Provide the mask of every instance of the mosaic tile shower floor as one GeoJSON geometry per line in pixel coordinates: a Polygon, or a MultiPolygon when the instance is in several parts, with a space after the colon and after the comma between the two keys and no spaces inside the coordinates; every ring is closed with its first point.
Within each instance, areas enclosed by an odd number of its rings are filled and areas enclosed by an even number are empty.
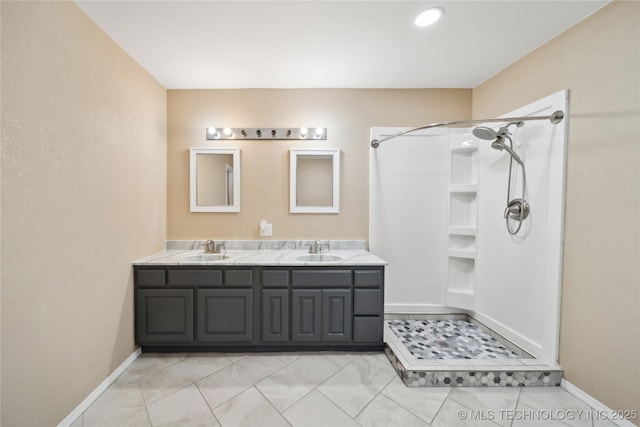
{"type": "Polygon", "coordinates": [[[405,385],[413,387],[540,387],[560,385],[562,378],[562,369],[556,365],[549,365],[542,360],[536,358],[519,347],[475,320],[463,314],[425,315],[399,315],[391,314],[386,316],[384,329],[385,353],[405,385]]]}
{"type": "Polygon", "coordinates": [[[387,320],[387,324],[416,359],[516,359],[521,357],[509,349],[475,325],[465,320],[453,319],[451,320],[387,320]]]}

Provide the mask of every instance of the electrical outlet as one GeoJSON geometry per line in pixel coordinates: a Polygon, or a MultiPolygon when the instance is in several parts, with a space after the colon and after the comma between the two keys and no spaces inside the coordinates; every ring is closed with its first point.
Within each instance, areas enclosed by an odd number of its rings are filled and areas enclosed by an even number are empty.
{"type": "Polygon", "coordinates": [[[260,236],[265,237],[273,236],[272,235],[273,233],[272,228],[272,224],[268,223],[262,223],[261,221],[260,228],[260,236]]]}

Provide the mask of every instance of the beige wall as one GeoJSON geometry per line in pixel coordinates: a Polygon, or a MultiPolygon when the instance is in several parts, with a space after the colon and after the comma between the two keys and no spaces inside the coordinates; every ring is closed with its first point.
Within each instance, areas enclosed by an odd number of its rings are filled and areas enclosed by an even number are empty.
{"type": "Polygon", "coordinates": [[[333,206],[333,156],[321,156],[311,157],[297,156],[295,184],[296,182],[296,205],[308,207],[329,206],[333,206]]]}
{"type": "Polygon", "coordinates": [[[73,2],[1,2],[2,60],[2,209],[1,216],[2,248],[2,426],[52,426],[58,423],[134,351],[131,261],[163,248],[166,219],[166,91],[95,25],[73,2]]]}
{"type": "Polygon", "coordinates": [[[640,409],[640,248],[640,176],[640,2],[614,2],[473,90],[473,118],[496,116],[562,89],[570,89],[569,140],[560,350],[560,360],[567,380],[613,409],[640,409]]]}
{"type": "Polygon", "coordinates": [[[273,239],[368,239],[369,167],[369,128],[373,126],[410,126],[433,122],[470,118],[471,90],[459,89],[391,90],[308,89],[304,90],[168,90],[168,140],[167,163],[168,185],[168,239],[259,239],[259,221],[264,219],[273,224],[273,239]],[[241,151],[241,211],[237,213],[189,213],[189,149],[193,147],[239,147],[241,151]],[[289,214],[289,149],[306,147],[337,148],[341,150],[340,214],[289,214]],[[324,126],[328,128],[328,140],[319,142],[263,141],[205,141],[205,130],[208,126],[251,127],[324,126]]]}

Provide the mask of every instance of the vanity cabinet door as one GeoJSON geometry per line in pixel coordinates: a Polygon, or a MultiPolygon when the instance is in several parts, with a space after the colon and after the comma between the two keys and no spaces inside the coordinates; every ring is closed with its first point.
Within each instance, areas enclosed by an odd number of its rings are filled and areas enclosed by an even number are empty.
{"type": "Polygon", "coordinates": [[[214,342],[218,343],[229,342],[237,343],[241,342],[248,343],[253,341],[253,289],[197,289],[197,342],[214,342]]]}
{"type": "Polygon", "coordinates": [[[351,342],[352,318],[351,290],[345,289],[343,290],[322,290],[322,341],[327,342],[351,342]]]}
{"type": "Polygon", "coordinates": [[[262,342],[289,342],[289,293],[288,289],[268,289],[262,291],[262,342]]]}
{"type": "Polygon", "coordinates": [[[352,315],[351,290],[342,289],[338,290],[292,290],[292,305],[291,328],[293,342],[347,342],[351,341],[352,315]]]}
{"type": "Polygon", "coordinates": [[[138,344],[151,343],[179,343],[192,342],[194,334],[193,297],[193,290],[181,289],[138,289],[136,293],[136,340],[138,344]]]}
{"type": "Polygon", "coordinates": [[[322,290],[292,290],[291,341],[296,342],[319,342],[321,339],[321,300],[322,290]]]}

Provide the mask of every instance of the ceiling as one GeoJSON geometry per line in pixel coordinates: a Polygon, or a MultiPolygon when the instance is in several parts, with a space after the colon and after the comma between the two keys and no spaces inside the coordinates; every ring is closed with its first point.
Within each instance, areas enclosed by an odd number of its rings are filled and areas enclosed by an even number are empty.
{"type": "Polygon", "coordinates": [[[241,1],[77,1],[78,5],[114,40],[165,87],[171,89],[238,88],[473,88],[605,5],[608,1],[521,1],[331,1],[241,1]],[[433,5],[444,8],[444,17],[431,27],[419,28],[412,23],[418,13],[433,5]]]}

